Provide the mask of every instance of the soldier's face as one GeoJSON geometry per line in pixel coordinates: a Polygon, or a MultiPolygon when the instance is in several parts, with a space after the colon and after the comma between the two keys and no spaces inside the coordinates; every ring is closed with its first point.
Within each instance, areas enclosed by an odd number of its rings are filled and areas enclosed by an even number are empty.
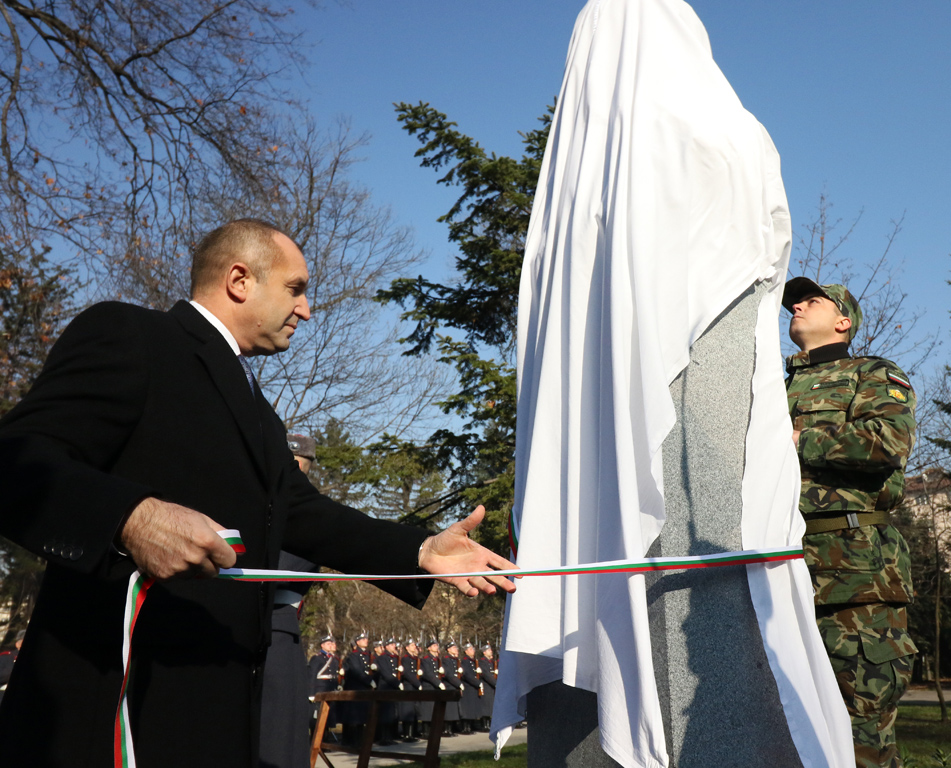
{"type": "Polygon", "coordinates": [[[836,304],[821,294],[809,294],[793,305],[793,315],[790,321],[789,336],[801,349],[810,349],[840,340],[837,331],[837,325],[843,318],[836,304]]]}
{"type": "Polygon", "coordinates": [[[358,639],[356,642],[357,647],[358,647],[363,650],[367,649],[368,644],[368,640],[366,639],[358,639]]]}

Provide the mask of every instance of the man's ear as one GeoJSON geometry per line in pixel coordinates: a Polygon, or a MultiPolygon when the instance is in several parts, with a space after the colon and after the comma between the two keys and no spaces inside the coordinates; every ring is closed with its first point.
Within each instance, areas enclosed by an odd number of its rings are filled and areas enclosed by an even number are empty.
{"type": "Polygon", "coordinates": [[[851,319],[843,316],[840,316],[836,322],[834,328],[837,333],[848,334],[849,331],[852,325],[851,319]]]}
{"type": "Polygon", "coordinates": [[[249,267],[244,262],[237,262],[230,267],[226,277],[226,289],[229,297],[234,301],[241,303],[247,300],[250,292],[251,286],[255,279],[249,267]]]}

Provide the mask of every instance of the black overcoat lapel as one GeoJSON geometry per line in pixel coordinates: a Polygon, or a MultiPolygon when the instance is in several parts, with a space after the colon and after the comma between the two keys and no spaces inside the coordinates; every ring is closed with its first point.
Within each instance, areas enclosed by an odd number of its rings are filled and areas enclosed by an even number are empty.
{"type": "Polygon", "coordinates": [[[180,301],[169,311],[199,343],[196,353],[233,415],[263,484],[268,485],[262,430],[259,411],[242,367],[233,351],[219,331],[215,328],[188,302],[180,301]]]}

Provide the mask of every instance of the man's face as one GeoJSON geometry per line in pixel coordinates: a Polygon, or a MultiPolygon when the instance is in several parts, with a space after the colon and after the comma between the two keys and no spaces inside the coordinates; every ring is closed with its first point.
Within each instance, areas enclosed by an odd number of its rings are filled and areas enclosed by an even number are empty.
{"type": "Polygon", "coordinates": [[[396,655],[397,647],[395,643],[391,644],[386,644],[385,648],[387,652],[388,653],[392,655],[396,655]]]}
{"type": "Polygon", "coordinates": [[[304,474],[308,474],[312,465],[312,460],[308,458],[300,456],[295,455],[295,459],[299,467],[304,474]]]}
{"type": "Polygon", "coordinates": [[[275,233],[274,238],[281,252],[280,258],[275,259],[265,281],[261,282],[255,276],[250,279],[247,298],[242,309],[244,320],[242,331],[243,339],[238,340],[243,353],[254,355],[270,355],[286,350],[299,321],[306,321],[311,316],[306,291],[308,276],[307,266],[303,255],[290,239],[279,233],[275,233]]]}
{"type": "Polygon", "coordinates": [[[793,305],[793,315],[790,321],[789,334],[792,341],[802,349],[812,349],[818,346],[842,340],[836,330],[836,324],[843,316],[834,302],[822,295],[813,293],[807,295],[793,305]]]}
{"type": "Polygon", "coordinates": [[[465,652],[467,657],[472,658],[476,657],[475,656],[475,651],[474,647],[469,647],[471,648],[466,648],[465,652]]]}
{"type": "Polygon", "coordinates": [[[328,653],[333,653],[336,649],[336,643],[332,641],[328,641],[321,644],[321,649],[328,653]]]}
{"type": "Polygon", "coordinates": [[[458,648],[455,646],[450,646],[447,650],[448,654],[454,658],[458,658],[458,648]]]}
{"type": "Polygon", "coordinates": [[[369,642],[367,638],[361,638],[356,641],[356,646],[362,650],[366,650],[369,642]]]}
{"type": "Polygon", "coordinates": [[[491,660],[493,657],[493,652],[491,648],[488,648],[483,651],[483,654],[486,658],[491,660]]]}
{"type": "Polygon", "coordinates": [[[418,655],[418,647],[413,643],[411,643],[406,646],[406,650],[409,655],[415,657],[418,655]]]}
{"type": "Polygon", "coordinates": [[[438,655],[439,651],[439,647],[438,644],[431,644],[428,648],[429,653],[434,656],[438,655]]]}

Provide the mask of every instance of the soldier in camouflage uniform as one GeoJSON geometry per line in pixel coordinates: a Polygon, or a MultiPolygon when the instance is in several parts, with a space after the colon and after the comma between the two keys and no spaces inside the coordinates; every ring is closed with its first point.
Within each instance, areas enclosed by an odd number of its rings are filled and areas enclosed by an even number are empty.
{"type": "Polygon", "coordinates": [[[889,512],[903,500],[905,465],[914,440],[916,399],[907,377],[893,362],[877,357],[852,358],[847,350],[862,320],[859,304],[843,285],[819,285],[801,276],[788,282],[782,304],[793,314],[789,335],[802,351],[787,359],[787,395],[802,475],[800,508],[807,525],[803,548],[814,586],[817,622],[851,719],[858,768],[900,768],[894,730],[898,702],[910,679],[916,648],[907,631],[906,606],[913,598],[908,545],[889,521],[889,512]]]}

